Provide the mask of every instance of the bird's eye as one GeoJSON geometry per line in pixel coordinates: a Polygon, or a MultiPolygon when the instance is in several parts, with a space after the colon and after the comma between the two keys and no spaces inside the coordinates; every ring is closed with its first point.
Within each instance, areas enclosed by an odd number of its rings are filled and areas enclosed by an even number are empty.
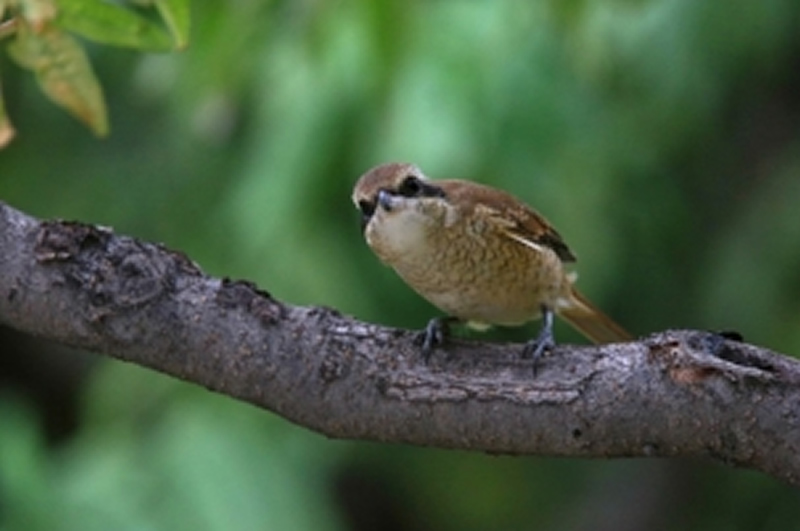
{"type": "Polygon", "coordinates": [[[400,184],[397,191],[399,195],[406,197],[415,197],[421,195],[424,189],[423,183],[417,178],[412,175],[408,175],[400,184]]]}

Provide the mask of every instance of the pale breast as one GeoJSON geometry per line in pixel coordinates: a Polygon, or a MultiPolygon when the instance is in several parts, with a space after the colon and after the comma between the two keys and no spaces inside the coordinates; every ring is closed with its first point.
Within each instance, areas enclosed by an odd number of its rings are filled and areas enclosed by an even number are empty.
{"type": "Polygon", "coordinates": [[[495,233],[487,234],[480,230],[465,231],[463,227],[454,226],[445,229],[440,227],[435,231],[412,231],[396,239],[406,244],[393,246],[395,251],[406,250],[388,261],[402,278],[426,299],[446,313],[466,320],[499,325],[517,325],[538,318],[543,304],[553,307],[559,306],[560,300],[569,296],[570,283],[565,274],[561,260],[551,249],[526,245],[495,233]]]}

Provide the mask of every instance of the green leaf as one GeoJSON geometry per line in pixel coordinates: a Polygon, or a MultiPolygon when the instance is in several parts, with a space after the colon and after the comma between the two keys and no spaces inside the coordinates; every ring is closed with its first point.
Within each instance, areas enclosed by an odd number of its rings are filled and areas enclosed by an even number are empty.
{"type": "Polygon", "coordinates": [[[0,92],[0,149],[4,148],[12,140],[15,135],[15,130],[8,117],[5,110],[5,106],[1,90],[0,92]]]}
{"type": "Polygon", "coordinates": [[[183,49],[188,45],[190,25],[190,9],[188,0],[156,0],[155,4],[160,14],[170,31],[176,49],[183,49]]]}
{"type": "Polygon", "coordinates": [[[3,20],[3,15],[4,5],[2,4],[2,0],[0,0],[0,39],[3,39],[12,35],[16,32],[16,19],[11,18],[7,20],[3,20]]]}
{"type": "Polygon", "coordinates": [[[54,0],[19,0],[18,2],[23,17],[28,24],[36,31],[38,30],[55,18],[58,8],[54,0]]]}
{"type": "Polygon", "coordinates": [[[9,54],[20,65],[34,72],[41,87],[47,96],[89,126],[96,135],[105,136],[108,132],[107,114],[102,90],[97,80],[84,50],[74,38],[51,24],[47,24],[35,31],[24,21],[20,19],[16,38],[8,47],[9,54]]]}
{"type": "Polygon", "coordinates": [[[57,21],[60,27],[83,36],[90,40],[106,44],[120,46],[149,51],[168,51],[173,49],[173,42],[168,32],[159,25],[125,8],[99,0],[60,0],[57,21]]]}

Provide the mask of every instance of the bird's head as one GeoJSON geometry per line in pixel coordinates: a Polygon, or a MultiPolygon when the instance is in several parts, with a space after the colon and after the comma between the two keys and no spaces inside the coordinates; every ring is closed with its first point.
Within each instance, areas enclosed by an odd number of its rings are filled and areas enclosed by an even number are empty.
{"type": "Polygon", "coordinates": [[[368,243],[380,255],[391,252],[413,251],[422,243],[428,230],[447,213],[447,197],[443,188],[427,178],[417,166],[407,163],[389,163],[372,168],[360,177],[353,190],[352,200],[361,213],[361,226],[368,243]]]}

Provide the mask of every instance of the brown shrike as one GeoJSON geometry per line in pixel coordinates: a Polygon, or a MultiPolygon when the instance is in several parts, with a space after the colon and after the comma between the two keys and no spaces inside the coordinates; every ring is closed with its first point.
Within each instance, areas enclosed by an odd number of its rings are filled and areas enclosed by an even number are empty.
{"type": "Polygon", "coordinates": [[[541,215],[508,193],[486,186],[464,180],[429,180],[414,164],[390,163],[370,169],[357,181],[351,198],[362,214],[362,226],[365,239],[375,254],[417,292],[449,316],[432,319],[426,328],[423,339],[423,354],[427,360],[434,347],[444,342],[450,322],[461,321],[474,328],[484,329],[491,325],[516,326],[543,317],[543,324],[537,337],[525,345],[522,356],[534,358],[534,365],[543,352],[554,345],[552,326],[554,312],[595,343],[621,342],[632,339],[628,333],[589,302],[573,285],[576,276],[565,269],[565,263],[575,262],[575,257],[560,236],[541,215]]]}

